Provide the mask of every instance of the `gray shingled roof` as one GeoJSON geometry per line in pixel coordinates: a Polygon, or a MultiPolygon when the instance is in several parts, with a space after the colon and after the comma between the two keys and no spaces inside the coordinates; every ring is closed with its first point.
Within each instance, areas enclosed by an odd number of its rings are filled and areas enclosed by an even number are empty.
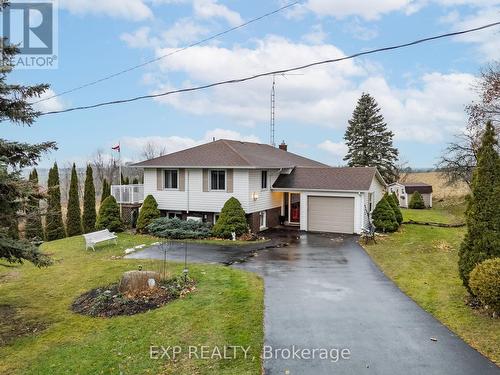
{"type": "Polygon", "coordinates": [[[325,164],[264,144],[221,139],[194,147],[162,156],[134,164],[137,167],[213,167],[258,168],[288,168],[296,166],[315,167],[325,167],[325,164]]]}
{"type": "Polygon", "coordinates": [[[369,190],[372,180],[377,174],[377,169],[373,167],[315,167],[311,168],[297,167],[288,175],[284,174],[280,175],[274,184],[272,188],[279,189],[322,190],[340,190],[363,191],[369,190]]]}

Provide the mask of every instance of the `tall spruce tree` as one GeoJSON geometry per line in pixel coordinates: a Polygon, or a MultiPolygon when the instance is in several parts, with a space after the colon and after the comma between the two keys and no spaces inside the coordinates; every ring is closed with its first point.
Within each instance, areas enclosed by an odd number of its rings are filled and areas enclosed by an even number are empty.
{"type": "Polygon", "coordinates": [[[93,178],[93,171],[91,165],[87,165],[84,191],[83,204],[83,211],[82,222],[84,234],[85,233],[93,232],[95,230],[96,218],[96,203],[95,190],[93,178]]]}
{"type": "Polygon", "coordinates": [[[104,178],[102,182],[102,190],[100,204],[102,204],[107,197],[111,195],[110,188],[110,186],[106,178],[104,178]]]}
{"type": "MultiPolygon", "coordinates": [[[[42,224],[40,208],[40,199],[37,197],[33,197],[27,200],[26,207],[26,222],[25,233],[26,239],[31,240],[39,241],[44,239],[43,227],[42,224]]],[[[31,184],[33,189],[37,191],[39,187],[39,183],[38,174],[35,167],[30,173],[28,179],[31,184]]]]}
{"type": "Polygon", "coordinates": [[[478,162],[473,174],[471,186],[471,195],[468,200],[466,215],[467,232],[459,250],[459,273],[465,287],[472,293],[469,284],[469,276],[474,267],[486,259],[500,257],[500,158],[496,148],[498,144],[495,134],[495,130],[492,124],[488,121],[478,152],[478,162]]]}
{"type": "Polygon", "coordinates": [[[71,174],[68,202],[66,221],[67,235],[69,236],[73,236],[82,234],[82,225],[80,203],[78,191],[78,179],[75,162],[73,164],[71,174]]]}
{"type": "Polygon", "coordinates": [[[57,163],[54,163],[54,166],[49,170],[48,185],[47,212],[46,215],[46,236],[48,241],[60,239],[66,236],[62,217],[59,173],[57,163]]]}
{"type": "Polygon", "coordinates": [[[396,163],[398,159],[398,153],[397,149],[393,147],[393,132],[387,129],[387,125],[374,98],[367,93],[363,93],[359,100],[351,118],[348,122],[348,126],[344,136],[348,150],[344,159],[350,167],[368,166],[377,168],[387,183],[391,183],[397,180],[397,170],[396,163]]]}
{"type": "MultiPolygon", "coordinates": [[[[0,258],[10,262],[17,262],[21,263],[25,260],[29,261],[38,266],[45,266],[51,263],[50,257],[40,251],[36,243],[23,239],[18,239],[15,233],[11,233],[12,223],[18,223],[18,214],[22,209],[22,203],[35,198],[42,198],[40,192],[26,179],[22,178],[21,169],[35,166],[43,154],[56,148],[56,144],[52,142],[45,142],[38,144],[33,144],[9,141],[0,137],[0,258]]],[[[45,84],[26,86],[7,81],[7,77],[14,67],[12,63],[19,52],[18,47],[10,44],[7,38],[2,38],[0,80],[0,122],[28,126],[34,123],[40,112],[36,111],[31,103],[50,87],[45,84]]],[[[7,6],[8,2],[2,2],[0,13],[7,6]]]]}

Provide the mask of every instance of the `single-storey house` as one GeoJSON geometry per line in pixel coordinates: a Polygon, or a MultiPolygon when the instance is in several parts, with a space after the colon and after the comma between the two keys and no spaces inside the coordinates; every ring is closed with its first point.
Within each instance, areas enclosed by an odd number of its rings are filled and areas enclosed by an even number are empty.
{"type": "MultiPolygon", "coordinates": [[[[124,189],[143,190],[143,196],[150,194],[155,197],[162,215],[184,219],[192,219],[215,223],[225,202],[232,196],[240,201],[245,212],[251,229],[256,232],[284,223],[308,231],[348,233],[359,233],[367,224],[367,214],[372,211],[385,192],[386,184],[376,168],[365,167],[351,168],[335,168],[287,151],[287,146],[283,143],[278,148],[265,144],[222,139],[138,163],[133,165],[144,169],[144,186],[123,186],[124,189]]],[[[115,198],[120,199],[115,185],[111,191],[115,198]]],[[[127,193],[127,197],[134,195],[127,193]]]]}
{"type": "Polygon", "coordinates": [[[424,201],[426,207],[431,208],[432,206],[432,185],[417,182],[415,183],[403,183],[397,182],[389,185],[387,189],[391,192],[395,192],[398,198],[400,207],[408,208],[410,198],[413,193],[417,191],[421,194],[424,201]]]}

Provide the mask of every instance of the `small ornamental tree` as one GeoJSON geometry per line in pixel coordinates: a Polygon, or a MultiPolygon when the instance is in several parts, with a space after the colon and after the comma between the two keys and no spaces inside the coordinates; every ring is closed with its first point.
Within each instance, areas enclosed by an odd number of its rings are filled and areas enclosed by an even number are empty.
{"type": "MultiPolygon", "coordinates": [[[[26,215],[26,222],[25,233],[26,239],[31,240],[43,240],[44,236],[40,210],[39,203],[40,199],[33,197],[27,200],[26,215]]],[[[37,171],[35,167],[29,176],[29,181],[31,184],[34,191],[39,190],[39,184],[37,171]]]]}
{"type": "Polygon", "coordinates": [[[96,210],[95,189],[93,179],[93,172],[92,167],[88,164],[86,171],[86,175],[84,191],[83,204],[83,209],[82,224],[84,233],[92,232],[95,230],[96,220],[96,210]]]}
{"type": "Polygon", "coordinates": [[[107,229],[114,232],[119,232],[124,230],[124,226],[122,220],[120,216],[120,210],[118,204],[113,196],[108,196],[101,205],[99,209],[99,213],[96,225],[96,229],[100,230],[107,229]]]}
{"type": "Polygon", "coordinates": [[[377,231],[388,232],[392,232],[396,231],[398,227],[398,223],[393,209],[387,199],[384,196],[377,204],[372,214],[372,219],[377,231]]]}
{"type": "Polygon", "coordinates": [[[76,166],[74,162],[73,164],[71,174],[69,193],[67,212],[66,221],[67,234],[69,237],[82,234],[82,228],[81,213],[79,196],[78,191],[78,178],[76,170],[76,166]]]}
{"type": "Polygon", "coordinates": [[[410,200],[409,205],[408,207],[411,209],[423,209],[425,208],[425,204],[421,194],[417,191],[415,191],[411,196],[410,200]]]}
{"type": "Polygon", "coordinates": [[[403,222],[403,216],[401,211],[399,207],[399,203],[397,198],[394,192],[390,193],[392,194],[387,193],[386,192],[385,197],[391,206],[395,214],[396,218],[397,221],[399,225],[403,222]]]}
{"type": "Polygon", "coordinates": [[[66,237],[65,229],[62,218],[60,185],[58,167],[55,162],[53,168],[50,168],[48,180],[48,197],[47,202],[46,225],[46,236],[48,241],[60,239],[66,237]]]}
{"type": "Polygon", "coordinates": [[[500,257],[500,158],[496,148],[498,144],[495,134],[495,130],[492,124],[488,121],[478,153],[478,162],[473,174],[471,187],[472,193],[468,200],[468,204],[465,215],[466,216],[467,232],[459,250],[459,272],[465,287],[473,294],[469,284],[469,275],[476,265],[490,258],[500,257]]]}
{"type": "Polygon", "coordinates": [[[495,313],[500,314],[500,257],[488,259],[476,266],[471,272],[469,285],[473,293],[480,301],[484,305],[488,305],[495,313]]]}
{"type": "Polygon", "coordinates": [[[102,182],[102,188],[101,199],[100,203],[102,204],[107,197],[111,195],[111,188],[106,178],[104,178],[102,182]]]}
{"type": "Polygon", "coordinates": [[[240,236],[248,231],[248,224],[246,220],[245,213],[238,199],[231,197],[226,202],[223,207],[219,218],[213,228],[213,233],[216,237],[225,238],[232,238],[232,232],[235,232],[237,236],[240,236]]]}
{"type": "Polygon", "coordinates": [[[160,217],[160,212],[158,209],[158,205],[155,199],[152,195],[148,195],[145,199],[141,207],[139,215],[137,222],[137,231],[143,233],[147,232],[147,227],[151,222],[151,221],[160,217]]]}

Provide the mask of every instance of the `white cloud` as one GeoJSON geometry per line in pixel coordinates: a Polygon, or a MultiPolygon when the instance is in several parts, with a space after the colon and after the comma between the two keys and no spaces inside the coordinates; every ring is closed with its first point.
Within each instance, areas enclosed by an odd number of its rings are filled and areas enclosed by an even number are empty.
{"type": "Polygon", "coordinates": [[[205,19],[216,18],[221,18],[225,20],[231,25],[236,26],[244,22],[243,21],[239,13],[235,11],[229,9],[227,6],[217,3],[217,0],[194,0],[193,4],[194,12],[197,17],[205,19]]]}
{"type": "MultiPolygon", "coordinates": [[[[298,76],[283,77],[277,76],[276,101],[276,124],[283,132],[290,122],[311,126],[329,127],[344,130],[358,99],[363,91],[371,93],[381,105],[383,114],[398,139],[422,142],[440,142],[448,135],[465,124],[464,106],[475,97],[470,87],[474,79],[472,75],[459,73],[445,74],[435,72],[413,78],[410,87],[394,87],[386,81],[381,68],[361,60],[350,60],[339,63],[320,66],[305,70],[298,76]]],[[[194,47],[160,62],[160,71],[156,73],[156,80],[149,76],[149,82],[156,82],[154,92],[160,92],[175,88],[209,83],[230,78],[237,78],[278,68],[284,68],[312,61],[343,56],[343,52],[331,44],[309,45],[294,43],[280,37],[270,37],[256,42],[255,48],[208,46],[194,47]],[[185,78],[181,85],[176,85],[164,79],[174,73],[185,78]]],[[[236,123],[244,122],[267,125],[269,120],[269,96],[271,85],[271,76],[239,84],[222,86],[203,91],[163,97],[156,99],[179,110],[199,115],[224,115],[236,123]]],[[[157,54],[167,54],[171,49],[157,49],[157,54]]]]}
{"type": "Polygon", "coordinates": [[[351,35],[355,38],[361,40],[370,40],[378,36],[378,31],[375,27],[371,27],[364,24],[357,18],[353,19],[355,20],[349,22],[344,25],[343,30],[351,35]]]}
{"type": "Polygon", "coordinates": [[[214,139],[228,139],[245,141],[250,142],[262,142],[259,138],[253,135],[243,135],[237,131],[226,129],[217,128],[212,130],[207,131],[201,139],[194,139],[189,137],[169,136],[125,137],[121,138],[121,143],[125,149],[129,149],[139,155],[140,153],[147,144],[151,144],[160,148],[165,148],[167,153],[171,153],[208,142],[212,141],[214,139]]]}
{"type": "Polygon", "coordinates": [[[150,27],[141,27],[135,31],[131,33],[123,33],[120,37],[120,39],[127,43],[130,48],[149,48],[153,47],[157,45],[154,41],[150,36],[150,31],[151,31],[150,27]]]}
{"type": "MultiPolygon", "coordinates": [[[[455,40],[462,42],[476,44],[478,53],[476,56],[478,61],[486,61],[496,59],[500,59],[500,31],[498,27],[493,28],[463,35],[455,37],[455,40]]],[[[458,11],[454,10],[440,20],[451,25],[453,31],[472,28],[498,21],[500,10],[500,6],[495,7],[486,7],[478,9],[475,13],[464,16],[460,15],[458,11]]]]}
{"type": "Polygon", "coordinates": [[[134,21],[140,21],[151,18],[153,14],[150,8],[145,4],[143,0],[63,0],[59,0],[59,4],[60,8],[65,9],[74,14],[85,14],[104,15],[116,18],[122,18],[134,21]]]}
{"type": "MultiPolygon", "coordinates": [[[[56,97],[34,104],[33,107],[34,109],[41,112],[45,112],[58,111],[63,110],[65,106],[63,102],[60,97],[56,97]]],[[[49,88],[38,98],[33,100],[34,103],[39,100],[48,98],[56,95],[55,91],[49,88]]]]}
{"type": "Polygon", "coordinates": [[[174,23],[169,29],[162,33],[162,40],[169,46],[178,46],[181,44],[192,42],[197,40],[202,35],[208,32],[208,29],[198,24],[187,18],[183,18],[174,23]]]}
{"type": "Polygon", "coordinates": [[[346,154],[348,149],[344,142],[333,142],[330,140],[325,140],[325,141],[319,144],[318,147],[319,149],[323,150],[340,159],[344,157],[346,154]]]}
{"type": "Polygon", "coordinates": [[[318,25],[313,25],[310,32],[304,35],[302,38],[305,41],[312,44],[323,44],[326,39],[328,35],[323,29],[321,24],[316,24],[318,25]]]}
{"type": "MultiPolygon", "coordinates": [[[[313,12],[319,16],[332,16],[339,19],[348,17],[349,16],[359,16],[367,20],[374,20],[380,18],[381,15],[395,11],[403,11],[412,4],[412,0],[379,0],[375,1],[357,0],[339,0],[335,1],[327,0],[309,0],[303,7],[313,12]]],[[[300,14],[301,10],[297,9],[293,11],[300,14]]]]}

